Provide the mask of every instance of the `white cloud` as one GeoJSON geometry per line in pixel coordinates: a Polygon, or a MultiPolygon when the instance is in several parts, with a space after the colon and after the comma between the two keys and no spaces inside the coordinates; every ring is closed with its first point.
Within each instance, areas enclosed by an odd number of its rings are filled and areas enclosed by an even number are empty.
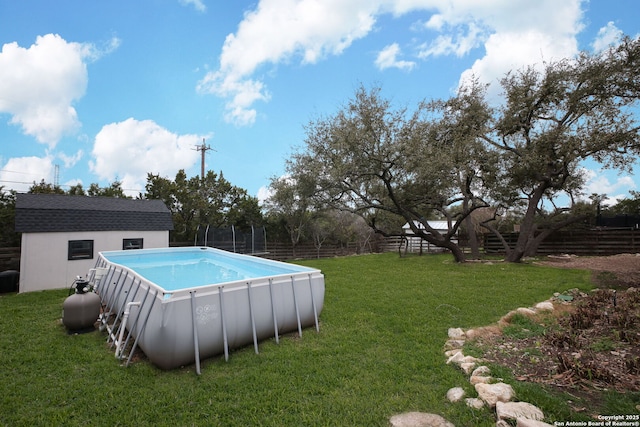
{"type": "Polygon", "coordinates": [[[400,46],[396,43],[387,46],[381,51],[379,53],[376,59],[375,63],[379,70],[384,70],[390,68],[396,68],[409,71],[415,67],[416,63],[412,61],[398,60],[398,56],[400,53],[400,46]]]}
{"type": "Polygon", "coordinates": [[[586,192],[589,194],[605,194],[610,195],[614,193],[635,188],[635,182],[631,177],[627,176],[618,177],[614,182],[611,182],[608,177],[592,171],[588,175],[589,179],[586,185],[586,192]]]}
{"type": "Polygon", "coordinates": [[[432,42],[423,44],[418,54],[419,58],[425,59],[431,56],[456,55],[454,56],[461,57],[467,54],[474,48],[478,47],[486,36],[481,28],[472,21],[466,26],[466,31],[459,28],[455,34],[438,35],[432,42]]]}
{"type": "Polygon", "coordinates": [[[195,149],[204,136],[191,134],[181,135],[173,133],[150,120],[140,121],[130,118],[122,122],[112,123],[104,126],[96,136],[92,154],[95,159],[89,162],[90,169],[101,179],[112,182],[117,179],[121,181],[123,189],[135,190],[130,193],[136,194],[144,189],[148,173],[156,173],[165,176],[173,177],[179,169],[186,169],[197,163],[199,155],[195,149]]]}
{"type": "Polygon", "coordinates": [[[618,29],[613,22],[609,22],[606,26],[601,28],[598,32],[596,38],[592,44],[592,46],[595,52],[601,52],[608,48],[609,46],[617,44],[623,35],[622,30],[618,29]]]}
{"type": "MultiPolygon", "coordinates": [[[[219,68],[207,74],[198,84],[198,92],[214,94],[226,100],[226,120],[241,125],[250,125],[256,120],[257,112],[254,106],[257,101],[268,102],[271,97],[262,78],[258,74],[261,67],[298,60],[303,64],[312,64],[332,55],[339,55],[356,40],[366,37],[374,28],[380,15],[391,14],[396,17],[412,12],[424,14],[421,37],[426,37],[417,53],[417,58],[427,59],[434,56],[453,55],[460,57],[479,47],[484,47],[485,53],[462,77],[463,81],[473,73],[486,83],[494,83],[509,70],[527,65],[571,56],[577,53],[576,35],[582,28],[581,0],[542,0],[535,2],[528,0],[487,0],[482,2],[466,0],[336,0],[260,0],[255,8],[246,13],[236,32],[227,36],[219,58],[219,68]]],[[[410,69],[414,61],[395,61],[401,46],[391,43],[380,53],[375,63],[378,68],[396,67],[410,69]]]]}
{"type": "Polygon", "coordinates": [[[505,3],[493,16],[488,9],[477,13],[474,17],[481,18],[484,26],[491,29],[491,33],[484,41],[485,55],[474,62],[471,68],[465,71],[461,76],[460,83],[464,82],[473,75],[479,77],[481,81],[491,84],[490,94],[496,95],[500,89],[496,83],[509,71],[531,65],[543,67],[543,63],[573,56],[579,51],[576,36],[582,28],[581,19],[580,0],[573,0],[559,3],[547,0],[539,3],[521,1],[505,3]]]}
{"type": "Polygon", "coordinates": [[[268,186],[263,186],[258,189],[257,196],[256,196],[260,205],[263,205],[273,194],[273,193],[272,189],[268,186]]]}
{"type": "Polygon", "coordinates": [[[198,91],[211,93],[223,98],[228,98],[232,99],[226,105],[225,120],[230,123],[234,123],[239,126],[252,125],[255,121],[257,113],[255,109],[250,107],[257,101],[262,101],[266,102],[270,99],[270,95],[266,90],[262,82],[250,79],[238,79],[237,76],[220,72],[208,73],[198,84],[198,91]]]}
{"type": "Polygon", "coordinates": [[[90,44],[68,42],[58,35],[48,34],[36,38],[35,43],[28,48],[20,47],[16,42],[4,44],[0,53],[0,113],[7,113],[11,115],[10,123],[21,127],[24,133],[35,137],[37,141],[53,148],[63,135],[76,131],[81,126],[73,103],[83,97],[87,87],[88,77],[86,61],[93,61],[118,48],[120,41],[113,37],[102,50],[90,44]]]}
{"type": "Polygon", "coordinates": [[[346,2],[342,0],[329,0],[321,2],[314,0],[261,0],[255,10],[246,13],[235,34],[228,35],[222,48],[219,70],[208,73],[199,83],[198,90],[202,93],[211,93],[227,99],[226,108],[226,120],[240,125],[250,125],[255,121],[256,111],[251,106],[257,101],[268,101],[270,96],[262,81],[251,77],[261,65],[276,64],[298,56],[303,64],[313,64],[329,55],[339,55],[356,40],[367,35],[374,25],[376,12],[379,2],[367,0],[354,0],[346,2]]]}
{"type": "Polygon", "coordinates": [[[21,192],[27,192],[34,182],[38,183],[43,180],[48,183],[53,183],[53,171],[54,169],[52,157],[49,156],[45,157],[30,157],[10,158],[0,171],[0,186],[4,186],[4,189],[12,189],[21,192]]]}
{"type": "Polygon", "coordinates": [[[546,33],[533,31],[529,32],[503,33],[492,34],[485,43],[486,55],[475,61],[471,68],[462,73],[460,80],[461,83],[468,80],[473,76],[479,77],[482,82],[491,84],[490,95],[497,95],[500,89],[497,83],[508,71],[519,69],[528,65],[542,67],[545,61],[556,60],[561,58],[570,57],[577,53],[577,44],[574,38],[558,38],[546,33]]]}
{"type": "Polygon", "coordinates": [[[206,11],[206,6],[202,0],[179,0],[179,4],[186,6],[192,5],[195,9],[197,11],[202,13],[206,11]]]}
{"type": "MultiPolygon", "coordinates": [[[[79,184],[83,186],[83,190],[86,191],[88,190],[88,187],[86,187],[81,179],[73,179],[65,182],[61,184],[62,189],[66,191],[68,191],[70,188],[75,186],[79,184]]],[[[137,196],[137,192],[135,195],[131,194],[133,195],[131,196],[137,196]]]]}
{"type": "Polygon", "coordinates": [[[605,175],[602,171],[598,171],[591,169],[583,169],[583,173],[586,179],[586,183],[584,193],[585,197],[595,194],[603,194],[607,196],[604,203],[607,205],[613,205],[618,201],[628,196],[629,190],[633,190],[637,187],[633,178],[629,176],[619,176],[612,182],[609,176],[605,175]]]}
{"type": "Polygon", "coordinates": [[[65,168],[70,168],[72,167],[83,158],[84,154],[83,150],[79,150],[74,154],[70,156],[69,156],[63,153],[58,153],[57,156],[59,159],[63,161],[65,168]]]}

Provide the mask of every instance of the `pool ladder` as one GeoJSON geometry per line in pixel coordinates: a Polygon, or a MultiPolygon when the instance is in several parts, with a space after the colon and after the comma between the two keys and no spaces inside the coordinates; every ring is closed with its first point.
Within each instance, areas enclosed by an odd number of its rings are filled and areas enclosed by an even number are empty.
{"type": "Polygon", "coordinates": [[[155,303],[157,293],[149,288],[139,297],[141,286],[135,286],[135,291],[132,295],[131,291],[139,280],[130,276],[126,272],[113,266],[105,267],[105,263],[99,260],[96,265],[89,273],[89,280],[92,284],[101,301],[101,311],[98,321],[100,330],[107,331],[107,342],[112,349],[115,345],[115,357],[121,360],[126,359],[125,366],[128,366],[138,345],[138,338],[129,346],[132,335],[129,331],[134,330],[140,320],[140,314],[148,307],[138,337],[142,335],[152,308],[155,303]],[[123,290],[127,295],[120,309],[114,309],[123,290]],[[139,307],[138,315],[134,319],[130,319],[130,307],[135,305],[139,307]]]}

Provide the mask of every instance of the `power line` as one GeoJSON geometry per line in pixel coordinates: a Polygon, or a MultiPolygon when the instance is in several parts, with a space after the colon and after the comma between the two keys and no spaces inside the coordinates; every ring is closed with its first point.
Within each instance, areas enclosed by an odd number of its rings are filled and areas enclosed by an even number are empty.
{"type": "Polygon", "coordinates": [[[23,184],[32,184],[35,182],[26,182],[20,181],[4,180],[0,180],[0,183],[6,183],[23,184]]]}
{"type": "Polygon", "coordinates": [[[40,173],[32,172],[17,171],[13,170],[4,169],[0,169],[0,172],[4,172],[20,174],[25,175],[32,175],[36,176],[40,175],[40,173]]]}
{"type": "MultiPolygon", "coordinates": [[[[0,180],[0,184],[4,183],[17,184],[21,184],[30,185],[39,184],[34,181],[29,182],[21,181],[4,180],[0,180]]],[[[123,191],[132,191],[140,193],[144,193],[144,189],[136,189],[122,188],[123,191]]],[[[53,185],[56,187],[60,187],[60,188],[64,187],[69,188],[73,187],[75,185],[65,184],[61,184],[57,185],[53,185]]],[[[106,187],[97,187],[100,189],[104,189],[109,188],[108,186],[106,187]]],[[[83,187],[83,189],[85,192],[89,189],[83,187]]]]}

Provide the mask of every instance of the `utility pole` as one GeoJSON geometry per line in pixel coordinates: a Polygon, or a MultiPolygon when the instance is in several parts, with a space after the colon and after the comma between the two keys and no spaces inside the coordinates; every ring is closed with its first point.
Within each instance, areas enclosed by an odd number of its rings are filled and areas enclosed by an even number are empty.
{"type": "Polygon", "coordinates": [[[205,139],[203,138],[202,144],[198,146],[196,146],[195,150],[201,152],[201,180],[204,180],[205,168],[205,157],[206,151],[212,150],[215,151],[209,146],[205,144],[205,139]]]}
{"type": "Polygon", "coordinates": [[[59,166],[60,165],[56,164],[54,166],[54,187],[58,187],[59,185],[59,166]]]}

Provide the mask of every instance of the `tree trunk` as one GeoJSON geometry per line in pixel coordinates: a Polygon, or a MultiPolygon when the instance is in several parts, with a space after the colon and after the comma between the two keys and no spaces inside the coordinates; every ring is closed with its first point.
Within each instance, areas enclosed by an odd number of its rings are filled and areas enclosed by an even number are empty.
{"type": "Polygon", "coordinates": [[[461,263],[465,262],[466,258],[463,251],[461,250],[460,246],[455,244],[451,244],[450,247],[446,247],[451,251],[453,256],[454,256],[456,262],[461,263]]]}
{"type": "Polygon", "coordinates": [[[541,185],[535,189],[534,193],[529,199],[526,213],[520,226],[520,232],[514,248],[507,252],[505,259],[505,261],[519,263],[527,252],[527,249],[535,231],[535,219],[536,209],[547,187],[541,185]]]}
{"type": "Polygon", "coordinates": [[[525,256],[535,256],[541,243],[550,235],[555,232],[569,225],[587,218],[587,215],[578,215],[580,216],[571,217],[560,222],[553,224],[553,226],[542,231],[536,236],[531,238],[525,250],[525,256]]]}
{"type": "Polygon", "coordinates": [[[470,180],[467,184],[468,193],[465,197],[463,201],[463,212],[468,212],[464,219],[464,223],[467,233],[469,241],[469,246],[471,251],[471,255],[472,259],[480,259],[480,254],[479,245],[474,222],[471,216],[471,211],[469,211],[469,199],[468,195],[470,192],[470,180]]]}
{"type": "Polygon", "coordinates": [[[472,259],[480,259],[480,254],[478,238],[476,232],[471,216],[467,216],[465,219],[465,227],[467,231],[469,242],[469,246],[471,251],[471,255],[472,259]]]}
{"type": "Polygon", "coordinates": [[[448,240],[442,239],[440,240],[435,238],[431,235],[423,233],[421,236],[423,240],[425,240],[435,246],[450,250],[456,262],[461,263],[467,261],[464,253],[459,245],[448,240]]]}
{"type": "Polygon", "coordinates": [[[489,222],[485,220],[482,224],[483,228],[484,227],[494,234],[500,241],[505,251],[506,256],[507,256],[511,253],[511,249],[508,242],[506,240],[500,231],[496,228],[489,222]]]}

